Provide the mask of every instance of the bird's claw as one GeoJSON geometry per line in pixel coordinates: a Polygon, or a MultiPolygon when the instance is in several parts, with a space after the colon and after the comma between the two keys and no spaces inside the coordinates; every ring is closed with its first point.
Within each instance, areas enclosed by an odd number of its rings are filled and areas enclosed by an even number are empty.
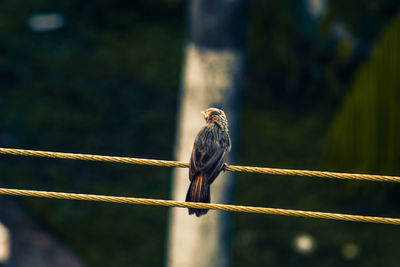
{"type": "Polygon", "coordinates": [[[227,162],[226,164],[225,162],[222,167],[222,170],[225,171],[226,171],[226,169],[228,166],[227,162]]]}

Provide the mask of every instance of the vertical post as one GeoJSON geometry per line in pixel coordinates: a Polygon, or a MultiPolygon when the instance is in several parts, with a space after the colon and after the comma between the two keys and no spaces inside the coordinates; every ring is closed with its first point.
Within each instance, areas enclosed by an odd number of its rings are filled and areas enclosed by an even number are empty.
{"type": "MultiPolygon", "coordinates": [[[[185,58],[179,109],[175,153],[176,160],[189,161],[190,156],[196,134],[205,123],[200,112],[210,107],[215,107],[223,109],[228,117],[230,133],[232,140],[232,150],[229,154],[227,161],[232,164],[235,160],[237,145],[239,105],[239,93],[244,69],[243,40],[244,21],[243,16],[244,0],[192,0],[189,5],[189,40],[185,49],[185,58]]],[[[189,216],[187,209],[171,209],[169,227],[166,265],[170,267],[219,266],[230,266],[232,216],[229,212],[211,211],[206,215],[201,217],[189,216]]],[[[211,186],[211,203],[228,203],[232,201],[234,182],[233,173],[226,172],[221,174],[211,186]]],[[[172,194],[174,200],[184,200],[189,184],[188,169],[174,169],[172,194]]]]}

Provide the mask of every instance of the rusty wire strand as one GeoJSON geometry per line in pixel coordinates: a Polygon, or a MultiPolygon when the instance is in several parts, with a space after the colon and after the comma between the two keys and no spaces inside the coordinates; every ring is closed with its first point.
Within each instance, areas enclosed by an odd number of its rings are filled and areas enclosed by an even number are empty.
{"type": "Polygon", "coordinates": [[[67,193],[16,189],[0,188],[0,195],[5,195],[22,196],[48,198],[89,201],[108,202],[116,203],[135,204],[157,206],[206,209],[248,213],[252,213],[276,215],[290,216],[325,219],[359,222],[400,225],[400,219],[396,218],[378,217],[355,215],[321,212],[285,209],[245,206],[219,204],[187,202],[167,200],[127,197],[84,194],[67,193]]]}
{"type": "MultiPolygon", "coordinates": [[[[0,148],[0,154],[4,154],[24,156],[55,158],[77,160],[99,161],[108,162],[133,164],[144,165],[170,167],[188,168],[189,164],[184,162],[148,159],[127,157],[105,156],[87,154],[67,153],[43,151],[19,149],[5,148],[0,148]]],[[[385,182],[400,182],[400,177],[396,176],[389,176],[365,174],[358,174],[305,170],[297,170],[273,168],[244,166],[226,165],[223,170],[235,172],[264,174],[281,175],[301,176],[316,177],[338,179],[363,180],[385,182]]]]}

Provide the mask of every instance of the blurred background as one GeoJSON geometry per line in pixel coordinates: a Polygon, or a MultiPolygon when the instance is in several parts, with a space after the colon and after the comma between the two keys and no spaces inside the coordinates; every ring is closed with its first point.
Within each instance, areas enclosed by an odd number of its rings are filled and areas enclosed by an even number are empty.
{"type": "MultiPolygon", "coordinates": [[[[0,1],[0,147],[6,147],[162,159],[172,159],[184,46],[187,39],[187,2],[182,0],[111,1],[41,0],[16,1],[0,1]]],[[[247,2],[245,48],[246,66],[242,97],[238,159],[240,165],[400,175],[400,25],[399,2],[395,0],[283,0],[254,1],[247,2]]],[[[7,198],[0,195],[0,266],[34,266],[28,262],[38,254],[43,266],[58,254],[50,253],[49,248],[61,247],[59,257],[71,260],[69,266],[159,266],[164,264],[168,212],[167,208],[28,198],[7,198]],[[29,228],[41,234],[27,234],[7,248],[7,241],[29,228]]],[[[400,229],[393,226],[235,213],[232,240],[232,266],[398,266],[400,229]]],[[[0,185],[3,187],[170,199],[171,169],[117,164],[0,156],[0,185]]],[[[327,180],[311,178],[238,174],[235,199],[236,204],[379,216],[400,217],[400,188],[398,184],[327,180]]]]}

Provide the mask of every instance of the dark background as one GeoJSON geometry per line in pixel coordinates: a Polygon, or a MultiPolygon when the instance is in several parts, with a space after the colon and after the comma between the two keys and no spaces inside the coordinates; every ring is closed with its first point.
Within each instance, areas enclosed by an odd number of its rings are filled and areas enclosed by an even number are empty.
{"type": "MultiPolygon", "coordinates": [[[[7,0],[0,3],[0,146],[18,148],[164,159],[172,159],[178,95],[187,29],[186,3],[179,0],[107,1],[43,0],[16,1],[7,0]],[[64,24],[57,30],[39,32],[29,26],[28,20],[37,13],[55,12],[64,18],[64,24]]],[[[246,64],[240,142],[232,145],[239,146],[239,161],[241,165],[370,173],[392,175],[400,175],[399,75],[400,67],[400,20],[398,16],[399,2],[394,0],[327,1],[325,8],[314,16],[308,11],[310,1],[288,0],[282,1],[253,1],[249,2],[246,10],[247,30],[245,46],[246,64]]],[[[273,216],[234,213],[232,266],[397,266],[400,235],[398,227],[392,226],[273,216]],[[293,244],[296,236],[307,233],[315,241],[313,251],[300,254],[293,244]],[[349,257],[342,251],[349,245],[357,248],[355,256],[349,257]]],[[[166,208],[59,200],[20,198],[22,204],[38,222],[74,251],[90,266],[161,266],[164,259],[168,212],[166,208]]],[[[108,163],[101,163],[0,156],[0,184],[14,188],[170,199],[171,169],[108,163]]],[[[327,180],[317,178],[283,177],[238,174],[235,200],[236,204],[382,216],[400,217],[400,189],[398,184],[327,180]]]]}

